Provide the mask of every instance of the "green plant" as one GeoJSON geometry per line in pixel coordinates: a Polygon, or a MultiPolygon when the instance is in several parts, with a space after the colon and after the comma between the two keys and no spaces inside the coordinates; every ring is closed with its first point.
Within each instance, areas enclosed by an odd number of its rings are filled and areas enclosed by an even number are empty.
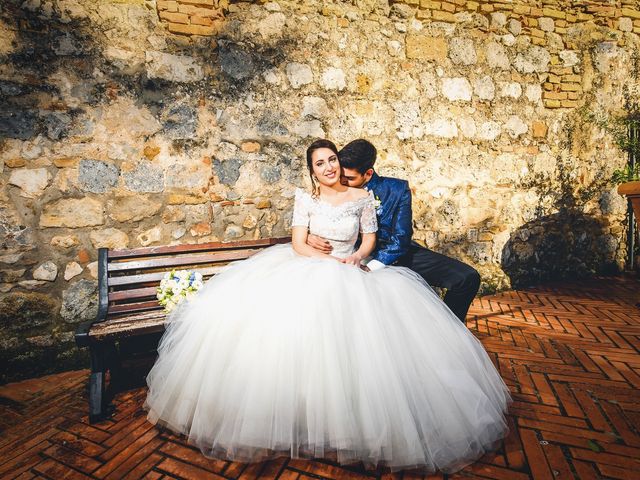
{"type": "Polygon", "coordinates": [[[611,183],[618,184],[635,181],[640,181],[640,163],[638,163],[632,168],[630,164],[621,169],[617,169],[612,173],[611,183]]]}
{"type": "MultiPolygon", "coordinates": [[[[587,120],[593,123],[611,135],[615,143],[619,149],[636,159],[640,160],[640,106],[635,102],[626,101],[626,106],[627,114],[618,116],[611,116],[604,113],[596,113],[585,111],[584,114],[587,120]]],[[[618,184],[633,181],[640,181],[640,161],[634,167],[628,164],[623,168],[614,170],[610,182],[614,184],[618,184]]]]}

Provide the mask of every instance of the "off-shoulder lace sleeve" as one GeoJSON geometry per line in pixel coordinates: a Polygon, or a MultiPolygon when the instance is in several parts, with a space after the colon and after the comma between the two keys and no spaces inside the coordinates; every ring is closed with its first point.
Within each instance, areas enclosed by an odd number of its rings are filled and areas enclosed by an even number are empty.
{"type": "Polygon", "coordinates": [[[372,190],[364,201],[364,205],[360,217],[360,233],[375,233],[378,229],[376,213],[376,201],[372,190]]]}
{"type": "Polygon", "coordinates": [[[302,226],[309,227],[310,203],[310,197],[308,193],[299,188],[296,188],[294,201],[293,216],[291,226],[302,226]]]}

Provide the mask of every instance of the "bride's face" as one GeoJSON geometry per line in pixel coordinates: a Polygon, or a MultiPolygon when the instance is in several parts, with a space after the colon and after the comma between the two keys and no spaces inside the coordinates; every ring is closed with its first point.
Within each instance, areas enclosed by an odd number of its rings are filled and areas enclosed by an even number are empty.
{"type": "Polygon", "coordinates": [[[321,185],[332,186],[340,181],[340,164],[337,156],[331,149],[325,148],[320,148],[312,152],[312,165],[313,173],[321,185]]]}

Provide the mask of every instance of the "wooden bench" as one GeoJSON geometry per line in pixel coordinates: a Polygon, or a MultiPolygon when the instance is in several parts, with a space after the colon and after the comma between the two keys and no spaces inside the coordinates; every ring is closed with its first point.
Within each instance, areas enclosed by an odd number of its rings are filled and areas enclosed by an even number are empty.
{"type": "Polygon", "coordinates": [[[162,246],[120,250],[98,249],[98,279],[99,305],[96,319],[80,325],[75,335],[76,342],[79,347],[89,347],[91,370],[89,386],[89,419],[92,424],[105,418],[109,407],[106,397],[108,371],[110,386],[122,376],[119,347],[123,340],[151,334],[160,335],[164,329],[165,311],[156,298],[156,289],[165,273],[173,269],[186,269],[200,272],[205,280],[219,272],[230,262],[245,259],[267,247],[290,241],[290,237],[248,241],[241,241],[226,243],[209,243],[192,245],[162,246]]]}

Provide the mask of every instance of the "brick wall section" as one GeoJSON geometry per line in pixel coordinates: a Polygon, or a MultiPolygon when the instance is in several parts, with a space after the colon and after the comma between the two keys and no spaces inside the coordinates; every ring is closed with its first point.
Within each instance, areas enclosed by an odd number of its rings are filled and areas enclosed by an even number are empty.
{"type": "Polygon", "coordinates": [[[157,6],[159,18],[166,23],[169,31],[176,34],[206,36],[215,35],[219,30],[224,18],[223,9],[227,6],[228,2],[221,0],[157,0],[157,6]]]}
{"type": "MultiPolygon", "coordinates": [[[[572,108],[578,106],[578,100],[582,94],[581,77],[578,73],[580,67],[563,67],[559,54],[558,42],[552,43],[549,39],[549,34],[556,34],[560,36],[563,49],[578,49],[576,42],[567,36],[567,30],[573,25],[590,22],[596,25],[624,32],[640,33],[640,2],[633,0],[621,0],[612,2],[608,0],[594,0],[582,2],[551,0],[543,0],[513,3],[508,2],[456,0],[444,1],[422,0],[400,0],[392,3],[404,3],[416,8],[416,17],[421,20],[456,23],[462,20],[461,13],[477,13],[491,18],[492,14],[501,13],[505,15],[507,22],[512,19],[519,21],[522,29],[520,35],[529,35],[532,44],[545,47],[551,54],[551,68],[549,78],[543,85],[543,100],[546,108],[572,108]]],[[[604,35],[600,36],[595,32],[592,36],[593,42],[605,40],[604,35]]],[[[489,30],[498,28],[494,22],[490,22],[489,30]]],[[[626,46],[622,36],[617,45],[626,46]]]]}
{"type": "MultiPolygon", "coordinates": [[[[573,25],[590,22],[614,30],[640,34],[640,2],[633,0],[594,0],[582,2],[555,0],[543,0],[513,3],[489,1],[455,0],[445,1],[423,0],[398,0],[389,3],[403,3],[416,8],[416,18],[425,21],[457,23],[462,20],[461,13],[477,13],[491,18],[492,14],[501,13],[509,20],[514,19],[520,22],[522,30],[520,35],[528,35],[533,45],[543,46],[552,53],[549,79],[543,85],[543,101],[546,108],[577,108],[582,89],[579,67],[563,67],[559,54],[558,42],[550,42],[549,34],[560,35],[563,49],[577,49],[576,41],[567,37],[567,29],[573,25]]],[[[228,0],[157,0],[159,18],[166,23],[169,31],[176,34],[208,36],[217,34],[224,19],[224,10],[228,5],[228,0]]],[[[323,14],[328,15],[337,13],[329,6],[323,7],[323,14]]],[[[601,41],[605,38],[593,35],[592,41],[601,41]]],[[[622,37],[617,44],[624,47],[625,41],[622,37]]],[[[490,22],[489,30],[497,28],[490,22]]]]}

